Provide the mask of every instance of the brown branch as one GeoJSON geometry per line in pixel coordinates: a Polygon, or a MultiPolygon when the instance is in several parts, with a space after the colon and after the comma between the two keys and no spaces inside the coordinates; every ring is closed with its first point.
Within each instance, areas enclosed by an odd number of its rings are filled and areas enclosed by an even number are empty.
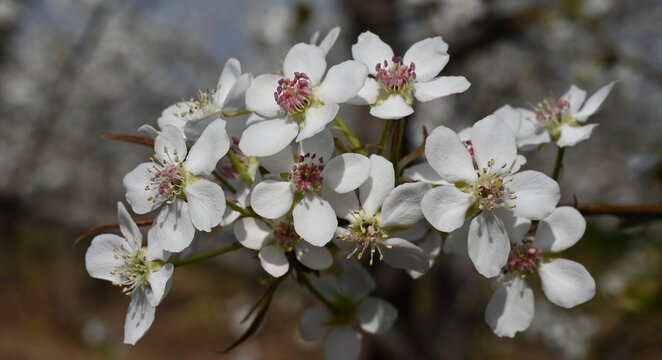
{"type": "Polygon", "coordinates": [[[147,146],[152,147],[154,146],[154,139],[150,137],[144,136],[131,135],[109,134],[101,134],[100,136],[103,138],[113,140],[126,142],[138,144],[147,146]]]}
{"type": "Polygon", "coordinates": [[[641,217],[650,218],[662,218],[662,204],[625,205],[592,204],[587,205],[578,205],[574,206],[584,215],[598,215],[607,214],[622,217],[637,218],[641,217]]]}
{"type": "MultiPolygon", "coordinates": [[[[73,246],[74,246],[81,241],[95,233],[104,230],[111,229],[115,229],[119,228],[120,224],[118,223],[111,223],[109,224],[105,224],[99,225],[88,230],[75,239],[73,246]]],[[[139,226],[151,225],[154,221],[154,219],[147,219],[143,220],[138,220],[134,222],[139,226]]]]}

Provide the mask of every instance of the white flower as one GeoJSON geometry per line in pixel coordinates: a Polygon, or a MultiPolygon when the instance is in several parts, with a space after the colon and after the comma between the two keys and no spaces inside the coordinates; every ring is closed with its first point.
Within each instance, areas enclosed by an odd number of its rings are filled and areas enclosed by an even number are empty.
{"type": "Polygon", "coordinates": [[[285,215],[291,210],[296,232],[305,240],[314,246],[323,246],[333,238],[337,225],[336,216],[327,199],[328,190],[341,193],[352,192],[368,178],[370,171],[370,160],[363,155],[350,153],[339,155],[329,160],[333,150],[333,139],[329,131],[327,130],[299,143],[298,150],[295,154],[289,145],[273,156],[260,158],[260,163],[273,174],[286,174],[287,181],[280,177],[265,179],[255,186],[251,195],[251,206],[257,214],[269,219],[276,219],[285,215]]]}
{"type": "Polygon", "coordinates": [[[560,97],[558,101],[552,98],[546,98],[534,108],[534,112],[524,109],[519,109],[523,115],[522,125],[517,135],[518,147],[530,147],[554,141],[560,147],[573,146],[578,143],[589,138],[597,124],[585,124],[589,116],[598,111],[615,83],[613,82],[600,89],[584,102],[586,95],[585,91],[572,84],[567,93],[560,97]]]}
{"type": "Polygon", "coordinates": [[[270,156],[282,150],[294,139],[299,142],[322,131],[329,122],[333,120],[339,109],[339,104],[345,102],[357,94],[363,84],[368,72],[366,66],[356,61],[347,61],[331,67],[322,81],[326,66],[325,51],[320,47],[299,42],[288,52],[283,64],[283,75],[266,74],[256,77],[246,93],[247,108],[268,119],[248,127],[242,136],[239,146],[244,153],[251,156],[270,156]]]}
{"type": "Polygon", "coordinates": [[[338,217],[347,220],[350,224],[345,228],[339,228],[337,245],[350,251],[349,258],[356,253],[358,260],[362,258],[367,249],[372,266],[375,254],[382,260],[393,267],[421,273],[427,272],[431,262],[422,249],[405,238],[411,235],[403,231],[411,228],[423,219],[420,205],[423,194],[431,187],[424,183],[409,183],[394,187],[395,176],[392,164],[382,156],[372,155],[370,159],[370,177],[358,188],[358,196],[353,192],[338,194],[327,191],[326,196],[338,217]]]}
{"type": "Polygon", "coordinates": [[[330,252],[324,247],[314,246],[303,240],[296,232],[292,222],[281,219],[272,225],[256,218],[248,217],[238,220],[233,227],[233,232],[240,243],[247,248],[259,251],[258,257],[264,270],[274,277],[284,276],[289,269],[289,262],[286,254],[291,251],[300,263],[313,270],[322,270],[331,266],[333,260],[330,252]]]}
{"type": "Polygon", "coordinates": [[[395,57],[392,49],[376,35],[368,31],[360,35],[356,44],[352,45],[352,52],[353,58],[367,65],[369,73],[372,77],[365,80],[365,84],[356,97],[351,102],[355,104],[368,104],[372,106],[370,112],[373,116],[385,119],[398,119],[409,115],[414,112],[412,107],[414,96],[418,101],[425,102],[449,95],[463,92],[469,88],[470,84],[463,76],[444,76],[436,77],[445,66],[450,58],[447,52],[448,46],[439,36],[422,40],[414,44],[405,52],[404,57],[395,57]]]}
{"type": "Polygon", "coordinates": [[[495,333],[500,336],[513,337],[516,332],[527,330],[533,319],[534,311],[534,299],[532,290],[524,280],[525,276],[537,272],[541,280],[543,292],[552,303],[564,308],[571,308],[590,300],[595,294],[595,282],[584,266],[576,262],[560,258],[549,261],[545,259],[545,254],[560,252],[574,245],[583,235],[586,225],[584,218],[577,210],[571,207],[558,207],[548,216],[541,220],[533,240],[527,239],[514,243],[507,263],[502,270],[503,276],[498,280],[500,285],[488,304],[485,314],[485,319],[495,333]]]}
{"type": "Polygon", "coordinates": [[[125,294],[131,298],[125,321],[125,329],[124,342],[133,345],[142,337],[149,328],[154,320],[155,308],[169,291],[174,267],[164,261],[169,257],[168,253],[159,248],[150,237],[147,248],[142,246],[142,235],[121,202],[118,202],[118,217],[122,236],[111,234],[105,234],[97,235],[93,240],[85,255],[86,268],[91,277],[110,281],[115,285],[122,287],[125,294]]]}
{"type": "Polygon", "coordinates": [[[559,185],[546,175],[536,171],[524,171],[517,173],[523,161],[516,154],[515,136],[507,126],[503,126],[503,122],[493,114],[473,124],[471,132],[471,143],[464,143],[456,133],[449,128],[441,126],[435,129],[427,139],[425,151],[428,162],[441,178],[452,185],[441,185],[430,190],[422,199],[422,210],[425,217],[432,226],[443,232],[451,232],[464,224],[466,218],[478,213],[471,221],[468,237],[469,254],[477,269],[483,276],[490,277],[498,275],[507,258],[510,247],[501,214],[508,211],[514,216],[537,220],[546,216],[554,209],[560,197],[559,185]]]}
{"type": "Polygon", "coordinates": [[[312,45],[318,45],[323,51],[326,56],[330,50],[336,42],[340,32],[340,27],[336,26],[328,32],[326,36],[321,40],[319,44],[316,43],[319,37],[319,31],[316,31],[311,38],[310,43],[312,45]]]}
{"type": "Polygon", "coordinates": [[[180,130],[173,126],[166,126],[154,142],[155,155],[152,162],[142,163],[124,177],[124,185],[127,190],[126,197],[136,213],[143,214],[154,210],[165,204],[155,220],[150,230],[150,236],[158,241],[160,247],[172,252],[180,252],[191,243],[196,229],[203,231],[209,231],[221,221],[226,206],[223,190],[219,185],[206,179],[214,169],[218,161],[229,150],[229,141],[225,128],[225,121],[218,119],[209,125],[188,152],[185,141],[180,130]]]}
{"type": "Polygon", "coordinates": [[[386,333],[393,325],[398,315],[397,310],[392,304],[376,297],[366,297],[376,286],[370,274],[357,264],[350,262],[345,262],[339,283],[335,278],[319,278],[317,289],[334,304],[334,309],[325,309],[318,307],[312,307],[305,310],[300,319],[300,335],[304,340],[311,341],[318,339],[329,329],[324,348],[325,357],[330,360],[349,360],[358,358],[362,348],[362,333],[356,329],[354,324],[358,321],[360,329],[369,334],[380,335],[386,333]]]}

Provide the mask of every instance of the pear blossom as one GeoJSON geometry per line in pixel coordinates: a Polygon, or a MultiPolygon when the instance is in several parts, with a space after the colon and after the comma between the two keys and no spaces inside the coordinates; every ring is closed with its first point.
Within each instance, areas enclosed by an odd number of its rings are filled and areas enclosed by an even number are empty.
{"type": "Polygon", "coordinates": [[[179,129],[171,125],[165,127],[155,140],[154,146],[155,154],[151,162],[142,163],[124,177],[124,185],[127,190],[126,197],[135,213],[142,214],[155,210],[164,204],[149,232],[163,249],[173,252],[179,252],[188,247],[193,239],[196,229],[207,232],[220,223],[226,207],[223,189],[216,183],[206,179],[215,168],[218,161],[228,150],[230,145],[225,129],[226,121],[219,119],[211,123],[204,131],[196,143],[188,151],[183,134],[179,129]]]}
{"type": "Polygon", "coordinates": [[[367,271],[355,262],[345,262],[339,281],[332,277],[322,277],[317,282],[317,289],[328,299],[332,302],[333,308],[312,307],[305,310],[300,319],[300,336],[307,341],[313,341],[323,336],[328,331],[324,347],[325,357],[330,360],[349,360],[358,358],[362,349],[362,333],[356,327],[356,322],[363,332],[376,335],[381,335],[391,329],[398,315],[397,309],[391,303],[375,297],[367,296],[376,286],[375,282],[367,271]]]}
{"type": "Polygon", "coordinates": [[[115,285],[122,287],[122,292],[131,297],[125,321],[124,342],[133,345],[141,338],[150,327],[154,319],[156,306],[160,303],[170,289],[174,266],[165,262],[169,258],[169,253],[161,249],[151,236],[147,246],[143,246],[143,238],[137,225],[133,221],[122,203],[118,201],[118,217],[122,236],[111,234],[105,234],[97,235],[92,241],[85,255],[86,268],[91,277],[110,281],[115,285]]]}
{"type": "Polygon", "coordinates": [[[328,32],[326,36],[319,43],[317,43],[320,33],[319,31],[316,31],[311,38],[310,43],[312,45],[318,45],[323,51],[326,56],[330,50],[336,42],[340,32],[340,27],[336,26],[328,32]]]}
{"type": "Polygon", "coordinates": [[[564,308],[571,308],[590,300],[595,294],[596,286],[593,278],[583,265],[573,261],[561,258],[550,258],[546,254],[560,252],[574,245],[582,236],[586,227],[586,223],[582,215],[573,207],[558,207],[549,215],[540,221],[534,239],[525,237],[513,243],[507,262],[502,269],[502,275],[497,279],[498,287],[487,306],[484,318],[497,336],[513,337],[517,332],[526,330],[532,322],[534,314],[534,299],[533,292],[524,279],[535,272],[539,275],[545,296],[554,304],[564,308]]]}
{"type": "Polygon", "coordinates": [[[586,100],[586,92],[574,85],[562,96],[557,100],[551,97],[545,99],[534,107],[533,111],[525,109],[520,109],[523,119],[521,128],[517,136],[518,147],[528,148],[553,141],[560,147],[573,146],[578,143],[589,138],[595,128],[599,124],[585,124],[589,117],[600,109],[604,101],[609,94],[615,82],[611,83],[602,87],[586,100]]]}
{"type": "Polygon", "coordinates": [[[256,77],[246,92],[246,104],[249,110],[254,111],[267,119],[248,127],[242,136],[238,147],[248,156],[269,156],[277,153],[286,147],[293,139],[299,142],[323,131],[327,124],[332,121],[338,112],[340,104],[355,96],[363,85],[368,72],[366,66],[359,62],[350,60],[331,67],[322,82],[326,67],[325,51],[321,47],[304,43],[300,43],[291,48],[283,61],[283,75],[265,74],[256,77]]]}
{"type": "Polygon", "coordinates": [[[327,199],[328,194],[350,192],[356,189],[368,178],[370,171],[370,162],[368,158],[359,154],[348,153],[331,158],[334,145],[331,133],[327,130],[299,143],[296,153],[289,144],[280,152],[271,156],[260,158],[260,163],[273,174],[254,186],[251,196],[251,206],[257,214],[268,219],[276,219],[285,215],[291,211],[295,230],[304,240],[315,246],[323,246],[333,238],[337,225],[337,220],[334,212],[327,199]]]}
{"type": "Polygon", "coordinates": [[[560,198],[559,186],[554,180],[537,171],[518,171],[523,161],[516,153],[515,134],[493,114],[473,124],[471,131],[471,143],[463,142],[455,132],[444,126],[437,127],[426,140],[425,154],[430,165],[442,179],[452,185],[442,185],[434,188],[425,194],[421,203],[423,215],[433,227],[442,232],[450,232],[462,226],[467,218],[472,218],[468,235],[469,254],[479,273],[487,277],[493,277],[499,274],[502,266],[506,263],[510,247],[506,230],[501,214],[507,212],[516,217],[538,220],[548,215],[554,209],[560,198]]]}
{"type": "Polygon", "coordinates": [[[370,112],[373,116],[384,119],[397,119],[410,115],[414,111],[412,107],[414,98],[422,102],[427,102],[448,95],[463,92],[469,88],[470,84],[464,76],[437,76],[449,61],[448,46],[439,36],[422,40],[412,45],[405,53],[403,57],[395,56],[391,47],[369,30],[359,35],[357,42],[352,47],[352,54],[354,59],[367,65],[369,73],[372,77],[367,78],[357,97],[350,101],[355,104],[367,104],[371,106],[370,112]]]}
{"type": "Polygon", "coordinates": [[[412,228],[423,219],[420,204],[422,195],[431,187],[427,183],[409,183],[395,187],[395,176],[392,163],[378,155],[371,155],[370,160],[370,177],[358,189],[358,194],[351,192],[340,194],[329,192],[325,193],[337,216],[348,221],[348,225],[337,230],[337,239],[335,243],[349,252],[348,257],[356,256],[359,260],[365,255],[369,255],[370,266],[374,263],[376,257],[394,267],[422,273],[426,272],[430,265],[429,259],[420,247],[414,244],[406,238],[410,233],[404,231],[412,228]]]}
{"type": "Polygon", "coordinates": [[[281,219],[273,224],[251,217],[247,217],[238,220],[233,227],[233,231],[237,239],[244,247],[259,251],[258,257],[264,270],[274,277],[279,277],[285,275],[289,269],[289,263],[286,254],[291,251],[300,263],[313,270],[322,270],[331,266],[333,258],[330,252],[324,247],[319,247],[312,245],[305,241],[297,234],[291,221],[281,219]]]}

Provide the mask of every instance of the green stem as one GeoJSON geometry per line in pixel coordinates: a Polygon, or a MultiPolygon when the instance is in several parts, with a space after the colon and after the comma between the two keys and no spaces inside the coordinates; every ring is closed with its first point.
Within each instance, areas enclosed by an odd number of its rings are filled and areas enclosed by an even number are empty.
{"type": "Polygon", "coordinates": [[[298,269],[297,270],[298,277],[305,286],[313,296],[317,298],[320,301],[331,311],[337,310],[335,305],[329,300],[320,293],[318,289],[316,289],[306,274],[302,270],[298,269]]]}
{"type": "Polygon", "coordinates": [[[234,243],[230,245],[216,250],[193,257],[175,261],[171,262],[175,267],[177,267],[201,261],[233,251],[243,247],[240,243],[234,243]]]}
{"type": "Polygon", "coordinates": [[[232,193],[236,194],[236,189],[232,186],[215,170],[212,173],[217,180],[226,188],[230,190],[232,193]]]}
{"type": "Polygon", "coordinates": [[[391,144],[391,153],[390,159],[393,164],[395,172],[396,178],[399,174],[399,170],[398,165],[402,143],[405,123],[404,118],[397,120],[397,121],[391,144]]]}
{"type": "Polygon", "coordinates": [[[559,147],[558,150],[556,159],[553,171],[552,176],[553,179],[558,182],[560,175],[561,171],[563,167],[562,163],[565,149],[564,147],[559,147]]]}
{"type": "Polygon", "coordinates": [[[245,216],[250,217],[255,217],[255,214],[246,209],[243,208],[227,198],[226,199],[225,201],[227,206],[245,216]]]}
{"type": "Polygon", "coordinates": [[[378,144],[376,155],[383,155],[384,151],[385,151],[386,143],[391,126],[392,122],[392,120],[386,120],[385,123],[379,142],[379,146],[378,144]]]}
{"type": "Polygon", "coordinates": [[[340,153],[345,154],[343,153],[348,153],[349,151],[345,146],[341,139],[334,137],[334,143],[336,148],[340,153]]]}
{"type": "Polygon", "coordinates": [[[239,112],[230,114],[228,113],[222,112],[222,115],[225,117],[234,117],[249,114],[253,113],[250,111],[241,111],[239,112]]]}
{"type": "Polygon", "coordinates": [[[236,157],[231,148],[230,150],[228,150],[227,154],[235,168],[238,170],[242,179],[248,186],[249,187],[251,187],[253,182],[246,169],[239,161],[236,157]]]}
{"type": "MultiPolygon", "coordinates": [[[[336,116],[335,119],[336,124],[337,124],[354,149],[359,149],[361,146],[360,142],[350,131],[339,116],[336,116]]],[[[363,150],[357,150],[357,152],[367,157],[367,153],[363,150]]]]}

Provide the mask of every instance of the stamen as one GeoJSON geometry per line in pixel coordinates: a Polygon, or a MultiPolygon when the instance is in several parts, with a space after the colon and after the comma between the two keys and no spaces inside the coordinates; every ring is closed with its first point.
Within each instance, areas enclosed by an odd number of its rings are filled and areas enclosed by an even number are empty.
{"type": "Polygon", "coordinates": [[[274,95],[275,101],[280,105],[283,110],[289,114],[295,114],[304,111],[311,103],[312,88],[311,86],[309,77],[304,73],[295,72],[292,80],[285,78],[279,79],[277,89],[274,95]]]}
{"type": "Polygon", "coordinates": [[[323,180],[321,174],[324,169],[324,161],[322,157],[316,158],[316,154],[307,153],[304,155],[300,155],[297,160],[296,164],[292,168],[287,178],[293,183],[297,191],[304,193],[312,191],[317,192],[321,191],[323,180]]]}

